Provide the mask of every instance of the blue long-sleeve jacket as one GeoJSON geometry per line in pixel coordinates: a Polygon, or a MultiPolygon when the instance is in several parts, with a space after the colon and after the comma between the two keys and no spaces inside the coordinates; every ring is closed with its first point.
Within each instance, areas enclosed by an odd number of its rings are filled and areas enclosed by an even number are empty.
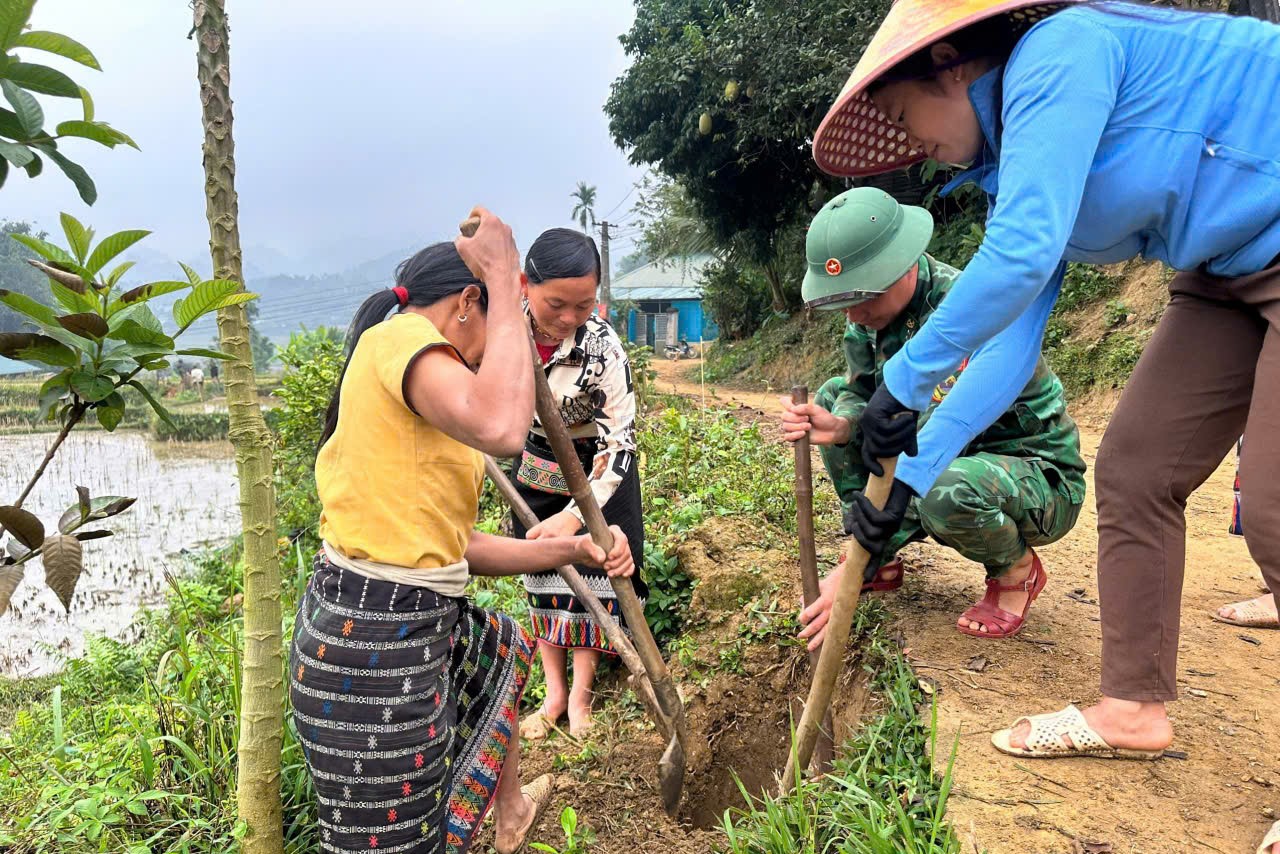
{"type": "Polygon", "coordinates": [[[924,410],[936,384],[971,354],[966,372],[920,436],[920,455],[901,461],[897,476],[922,495],[962,449],[1011,404],[1032,373],[1066,260],[1108,264],[1141,255],[1183,270],[1201,268],[1212,274],[1235,278],[1263,269],[1280,254],[1280,27],[1252,19],[1124,6],[1109,11],[1083,5],[1059,12],[1033,27],[1021,40],[1006,64],[975,81],[969,92],[987,143],[978,161],[954,183],[976,180],[992,202],[984,242],[942,306],[884,369],[888,390],[911,409],[924,410]]]}

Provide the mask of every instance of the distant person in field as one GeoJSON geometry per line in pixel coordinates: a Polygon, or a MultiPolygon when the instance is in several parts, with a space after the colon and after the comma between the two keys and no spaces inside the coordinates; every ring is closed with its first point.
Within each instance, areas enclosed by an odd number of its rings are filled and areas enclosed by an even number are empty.
{"type": "Polygon", "coordinates": [[[197,366],[191,370],[190,375],[191,382],[198,392],[201,401],[204,401],[204,381],[205,379],[203,369],[197,366]]]}
{"type": "MultiPolygon", "coordinates": [[[[1215,619],[1226,624],[1250,628],[1280,628],[1280,620],[1275,599],[1270,593],[1270,589],[1264,584],[1263,595],[1247,600],[1222,606],[1215,614],[1215,619]]],[[[1237,470],[1234,487],[1234,505],[1229,533],[1242,537],[1244,533],[1241,517],[1239,459],[1243,449],[1243,437],[1237,444],[1237,470]]]]}
{"type": "Polygon", "coordinates": [[[532,642],[514,618],[477,607],[465,597],[469,575],[512,575],[575,562],[591,563],[620,578],[635,570],[626,534],[614,527],[615,547],[607,556],[586,536],[545,537],[532,542],[474,532],[484,471],[482,452],[507,457],[520,449],[533,414],[533,386],[525,319],[521,311],[518,257],[508,226],[479,208],[481,223],[474,237],[428,246],[396,268],[396,286],[376,292],[358,309],[347,337],[347,363],[328,409],[316,466],[323,547],[296,619],[288,672],[294,720],[317,797],[322,850],[452,854],[467,850],[491,804],[495,806],[495,848],[502,854],[522,850],[529,830],[552,794],[553,781],[547,774],[520,788],[518,710],[532,659],[532,642]]]}
{"type": "MultiPolygon", "coordinates": [[[[1048,577],[1035,548],[1061,540],[1075,525],[1086,493],[1078,427],[1068,415],[1061,383],[1043,358],[1012,406],[990,426],[969,441],[923,496],[911,498],[902,524],[871,562],[864,577],[864,590],[892,590],[902,586],[904,566],[897,553],[904,545],[931,537],[985,567],[987,590],[982,600],[959,616],[958,631],[980,638],[1008,638],[1023,628],[1032,602],[1044,588],[1048,577]]],[[[883,375],[883,367],[944,302],[960,272],[924,253],[933,233],[933,217],[923,208],[900,205],[884,192],[870,187],[849,190],[826,204],[809,227],[806,249],[808,268],[801,291],[809,309],[843,311],[847,320],[843,343],[848,372],[825,383],[813,403],[797,405],[784,397],[783,437],[793,442],[806,435],[817,445],[845,510],[845,532],[866,541],[857,512],[869,474],[880,466],[863,455],[859,421],[883,375]]],[[[921,455],[950,454],[953,432],[940,406],[968,365],[967,357],[933,392],[931,405],[919,416],[921,455]]],[[[840,564],[822,583],[822,597],[801,614],[802,636],[815,649],[822,641],[844,564],[840,564]]]]}
{"type": "MultiPolygon", "coordinates": [[[[542,234],[527,251],[523,277],[526,310],[532,321],[534,338],[544,371],[604,519],[626,532],[636,566],[642,565],[644,537],[640,482],[636,458],[636,403],[629,360],[619,337],[607,320],[595,314],[602,264],[594,240],[581,232],[557,227],[542,234]]],[[[602,654],[616,654],[603,631],[556,572],[524,575],[532,623],[547,680],[547,693],[541,709],[522,723],[521,735],[533,739],[545,737],[549,728],[567,713],[570,735],[583,736],[592,725],[593,677],[602,654]],[[567,673],[571,658],[573,675],[572,687],[567,673]]],[[[583,515],[573,499],[538,418],[534,418],[512,478],[516,488],[541,522],[529,530],[513,515],[514,536],[532,539],[569,536],[584,529],[583,515]]],[[[612,587],[602,570],[578,567],[588,585],[620,626],[627,628],[612,587]]],[[[631,581],[641,602],[647,598],[647,587],[636,572],[631,581]]]]}

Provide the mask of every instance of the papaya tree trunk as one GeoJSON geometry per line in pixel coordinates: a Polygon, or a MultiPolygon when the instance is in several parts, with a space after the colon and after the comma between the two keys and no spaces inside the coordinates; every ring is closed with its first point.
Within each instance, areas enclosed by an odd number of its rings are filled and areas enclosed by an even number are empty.
{"type": "MultiPolygon", "coordinates": [[[[243,850],[249,854],[280,854],[283,849],[282,811],[280,790],[284,692],[281,620],[281,578],[276,542],[276,508],[273,486],[272,440],[259,407],[247,313],[243,304],[218,310],[220,349],[236,357],[226,365],[225,377],[230,439],[234,446],[239,482],[244,544],[244,639],[237,788],[239,817],[248,825],[243,850]]],[[[223,0],[197,0],[193,3],[204,133],[203,159],[214,278],[243,282],[235,172],[229,73],[228,28],[223,0]]]]}

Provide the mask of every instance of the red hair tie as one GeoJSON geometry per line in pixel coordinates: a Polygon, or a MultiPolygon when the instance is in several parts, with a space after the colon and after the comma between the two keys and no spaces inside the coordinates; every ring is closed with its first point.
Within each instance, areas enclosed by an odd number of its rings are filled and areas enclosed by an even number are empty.
{"type": "Polygon", "coordinates": [[[409,297],[407,289],[402,286],[396,286],[391,289],[398,299],[400,307],[405,307],[408,303],[409,297]]]}

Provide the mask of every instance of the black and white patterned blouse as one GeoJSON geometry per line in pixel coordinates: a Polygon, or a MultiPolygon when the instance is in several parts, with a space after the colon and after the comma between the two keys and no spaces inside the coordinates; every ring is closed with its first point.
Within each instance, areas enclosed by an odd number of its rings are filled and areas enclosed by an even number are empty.
{"type": "MultiPolygon", "coordinates": [[[[579,328],[574,336],[565,340],[544,366],[550,387],[571,436],[576,440],[596,438],[597,450],[591,470],[587,474],[592,491],[601,507],[606,504],[635,463],[636,445],[635,429],[636,407],[630,364],[620,339],[611,324],[593,315],[579,328]]],[[[544,444],[547,439],[536,414],[531,432],[544,444]]],[[[565,509],[582,520],[582,514],[571,500],[565,509]]]]}

